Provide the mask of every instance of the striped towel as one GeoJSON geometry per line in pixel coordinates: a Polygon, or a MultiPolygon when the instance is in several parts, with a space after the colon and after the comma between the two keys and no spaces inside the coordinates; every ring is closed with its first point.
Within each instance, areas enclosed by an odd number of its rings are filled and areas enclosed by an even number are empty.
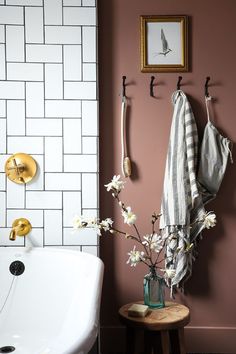
{"type": "MultiPolygon", "coordinates": [[[[191,244],[190,232],[193,233],[190,228],[191,218],[191,211],[194,210],[197,217],[205,210],[201,201],[201,195],[198,190],[196,171],[197,164],[198,138],[197,129],[195,119],[190,105],[185,94],[180,89],[173,94],[172,99],[174,106],[174,110],[169,143],[164,180],[164,187],[162,200],[160,226],[164,237],[167,237],[166,250],[166,268],[175,269],[176,273],[170,284],[172,291],[172,295],[175,287],[180,285],[181,281],[191,273],[192,263],[192,257],[191,252],[185,252],[186,248],[191,244]],[[195,208],[196,201],[199,208],[195,208]]],[[[196,232],[200,232],[199,228],[196,232]]]]}

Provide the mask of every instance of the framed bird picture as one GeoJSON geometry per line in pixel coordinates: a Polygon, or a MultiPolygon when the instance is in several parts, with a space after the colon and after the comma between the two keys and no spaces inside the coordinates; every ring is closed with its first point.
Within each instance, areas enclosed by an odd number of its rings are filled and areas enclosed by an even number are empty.
{"type": "Polygon", "coordinates": [[[149,16],[141,16],[141,42],[140,40],[141,48],[141,72],[179,72],[188,71],[188,45],[187,41],[188,31],[188,16],[157,16],[151,15],[149,16]]]}

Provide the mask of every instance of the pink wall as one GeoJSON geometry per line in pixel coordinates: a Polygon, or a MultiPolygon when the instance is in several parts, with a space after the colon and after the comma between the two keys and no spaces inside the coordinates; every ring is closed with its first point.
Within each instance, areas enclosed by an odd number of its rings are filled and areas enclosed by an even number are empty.
{"type": "MultiPolygon", "coordinates": [[[[116,226],[124,228],[119,210],[103,186],[115,174],[120,173],[120,97],[122,74],[127,76],[127,95],[130,99],[131,107],[128,122],[130,155],[133,162],[133,178],[126,183],[126,188],[122,196],[124,201],[133,208],[138,217],[138,225],[142,233],[149,233],[149,221],[151,213],[160,209],[165,161],[172,114],[171,95],[176,87],[178,73],[156,73],[155,99],[149,96],[149,84],[151,74],[140,73],[139,24],[140,15],[158,15],[181,14],[188,15],[190,19],[189,34],[189,46],[191,70],[187,73],[183,73],[183,89],[188,95],[195,114],[200,137],[207,119],[204,104],[204,84],[207,75],[211,77],[209,92],[215,99],[215,123],[223,134],[236,142],[236,72],[235,68],[236,60],[235,32],[236,14],[236,0],[215,1],[181,0],[177,1],[169,0],[99,0],[99,10],[100,116],[100,199],[101,217],[112,216],[116,222],[116,226]]],[[[204,238],[199,245],[199,257],[195,263],[193,276],[186,286],[186,294],[176,298],[191,308],[191,323],[186,332],[188,347],[191,351],[236,353],[236,315],[235,304],[236,284],[235,279],[236,259],[235,255],[236,245],[235,229],[236,189],[235,185],[236,165],[229,165],[220,192],[215,201],[207,208],[215,211],[218,217],[218,223],[215,228],[204,233],[204,238]]],[[[142,298],[142,280],[147,268],[139,266],[135,270],[126,265],[127,253],[132,247],[133,243],[120,237],[108,235],[101,238],[101,254],[105,264],[105,275],[101,319],[102,325],[102,354],[118,351],[122,346],[124,333],[117,318],[118,308],[125,303],[142,298]]]]}

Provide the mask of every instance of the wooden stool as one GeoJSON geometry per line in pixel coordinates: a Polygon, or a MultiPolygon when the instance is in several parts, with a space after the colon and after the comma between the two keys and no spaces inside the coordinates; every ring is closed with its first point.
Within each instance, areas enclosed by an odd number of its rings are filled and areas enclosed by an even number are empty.
{"type": "MultiPolygon", "coordinates": [[[[144,332],[144,354],[186,354],[184,339],[184,327],[190,322],[190,315],[189,310],[186,306],[176,303],[170,302],[166,302],[166,307],[159,309],[150,309],[145,318],[128,316],[128,309],[133,303],[126,304],[119,309],[119,317],[121,321],[126,327],[126,354],[135,354],[135,335],[137,329],[142,329],[144,332]]],[[[143,303],[141,300],[135,303],[143,303]]]]}

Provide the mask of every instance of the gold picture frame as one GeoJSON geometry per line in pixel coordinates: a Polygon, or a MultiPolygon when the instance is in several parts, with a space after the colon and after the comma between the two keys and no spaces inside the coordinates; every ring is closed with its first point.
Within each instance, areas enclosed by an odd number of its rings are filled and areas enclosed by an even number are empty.
{"type": "Polygon", "coordinates": [[[151,15],[147,16],[140,16],[141,24],[140,30],[141,38],[140,44],[141,46],[141,72],[184,72],[188,71],[188,45],[187,41],[188,33],[188,17],[184,15],[185,16],[158,16],[151,15]]]}

